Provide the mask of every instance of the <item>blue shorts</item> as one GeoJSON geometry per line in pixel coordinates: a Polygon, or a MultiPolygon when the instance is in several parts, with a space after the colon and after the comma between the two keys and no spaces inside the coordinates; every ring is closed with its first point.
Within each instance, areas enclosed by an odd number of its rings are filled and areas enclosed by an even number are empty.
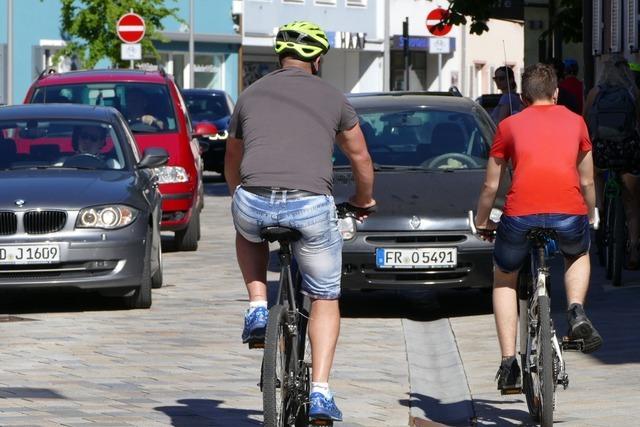
{"type": "Polygon", "coordinates": [[[292,244],[293,253],[303,277],[302,292],[312,298],[329,300],[339,298],[342,263],[342,252],[343,240],[338,228],[338,220],[333,196],[321,195],[287,200],[286,197],[265,197],[254,194],[238,187],[234,194],[232,202],[232,212],[235,229],[246,239],[254,243],[262,242],[260,235],[261,228],[269,226],[281,226],[297,229],[302,235],[300,240],[292,244]]]}
{"type": "Polygon", "coordinates": [[[550,228],[556,230],[559,249],[565,257],[573,257],[588,253],[590,246],[589,219],[587,215],[543,214],[535,214],[523,216],[510,216],[502,215],[497,230],[494,251],[494,262],[499,269],[506,273],[518,271],[522,266],[529,253],[531,244],[527,238],[527,232],[534,227],[550,228]]]}

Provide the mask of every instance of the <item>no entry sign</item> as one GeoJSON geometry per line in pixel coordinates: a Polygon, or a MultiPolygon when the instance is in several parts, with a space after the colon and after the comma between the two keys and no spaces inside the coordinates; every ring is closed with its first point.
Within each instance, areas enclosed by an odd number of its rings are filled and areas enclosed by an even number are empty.
{"type": "Polygon", "coordinates": [[[437,8],[428,13],[426,20],[426,26],[429,32],[435,36],[443,36],[449,33],[452,27],[453,26],[449,24],[445,25],[440,25],[444,19],[448,18],[448,11],[441,8],[437,8]]]}
{"type": "Polygon", "coordinates": [[[116,28],[118,36],[124,43],[137,43],[142,40],[145,34],[145,24],[144,20],[140,15],[131,12],[124,15],[119,18],[116,28]]]}

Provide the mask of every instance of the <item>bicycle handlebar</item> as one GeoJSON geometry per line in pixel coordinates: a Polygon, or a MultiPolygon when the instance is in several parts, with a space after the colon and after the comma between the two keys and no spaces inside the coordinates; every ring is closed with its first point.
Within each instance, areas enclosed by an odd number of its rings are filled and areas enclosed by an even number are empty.
{"type": "Polygon", "coordinates": [[[338,216],[342,218],[348,217],[352,217],[356,218],[365,217],[377,211],[377,204],[367,208],[363,208],[359,207],[353,205],[348,202],[344,202],[336,205],[338,216]]]}

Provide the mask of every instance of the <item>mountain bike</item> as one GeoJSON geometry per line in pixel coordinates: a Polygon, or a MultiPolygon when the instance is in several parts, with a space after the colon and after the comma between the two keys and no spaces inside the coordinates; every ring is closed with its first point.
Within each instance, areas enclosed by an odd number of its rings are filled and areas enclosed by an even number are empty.
{"type": "Polygon", "coordinates": [[[604,210],[604,223],[600,230],[601,250],[604,256],[604,263],[606,271],[606,278],[610,280],[613,286],[620,286],[625,254],[626,236],[624,207],[621,194],[622,190],[622,184],[620,171],[608,170],[606,183],[605,183],[603,204],[604,210]]]}
{"type": "MultiPolygon", "coordinates": [[[[553,412],[555,408],[555,393],[557,385],[562,385],[564,390],[570,384],[562,351],[582,351],[585,340],[571,340],[567,337],[558,340],[551,315],[550,286],[551,275],[547,262],[557,252],[556,235],[554,229],[534,228],[528,232],[527,237],[531,243],[531,249],[528,261],[519,272],[517,290],[519,311],[520,351],[523,380],[521,389],[508,390],[505,394],[516,394],[524,391],[529,412],[533,420],[545,427],[553,425],[553,412]]],[[[469,224],[473,234],[495,237],[495,231],[478,230],[475,226],[473,211],[469,211],[469,224]]],[[[597,229],[599,220],[596,209],[596,216],[593,228],[597,229]]]]}
{"type": "MultiPolygon", "coordinates": [[[[333,426],[333,420],[317,419],[310,420],[308,414],[310,385],[311,355],[307,332],[307,327],[311,303],[309,298],[300,292],[302,279],[291,254],[291,244],[301,238],[300,232],[290,227],[264,227],[261,231],[261,237],[272,243],[277,241],[279,245],[280,276],[276,303],[270,308],[265,338],[261,383],[263,398],[264,425],[268,427],[296,426],[333,426]]],[[[374,212],[356,208],[346,203],[337,206],[338,217],[343,218],[350,216],[357,218],[362,213],[374,212]]]]}

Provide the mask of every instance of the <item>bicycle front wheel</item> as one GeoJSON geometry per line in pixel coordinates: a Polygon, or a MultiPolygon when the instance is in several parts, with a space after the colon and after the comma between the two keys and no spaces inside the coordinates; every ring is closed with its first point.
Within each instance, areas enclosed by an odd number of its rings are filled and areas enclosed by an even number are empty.
{"type": "Polygon", "coordinates": [[[289,369],[288,356],[290,352],[291,343],[286,332],[286,326],[287,311],[283,305],[274,305],[269,311],[269,317],[265,339],[265,346],[263,358],[263,376],[262,380],[264,425],[268,427],[281,427],[287,425],[287,407],[292,393],[288,388],[288,373],[289,369]]]}
{"type": "Polygon", "coordinates": [[[622,199],[619,197],[615,199],[615,212],[612,218],[613,222],[612,229],[613,238],[611,256],[611,281],[613,286],[621,286],[622,274],[622,270],[624,261],[626,238],[625,222],[624,207],[622,203],[622,199]]]}

